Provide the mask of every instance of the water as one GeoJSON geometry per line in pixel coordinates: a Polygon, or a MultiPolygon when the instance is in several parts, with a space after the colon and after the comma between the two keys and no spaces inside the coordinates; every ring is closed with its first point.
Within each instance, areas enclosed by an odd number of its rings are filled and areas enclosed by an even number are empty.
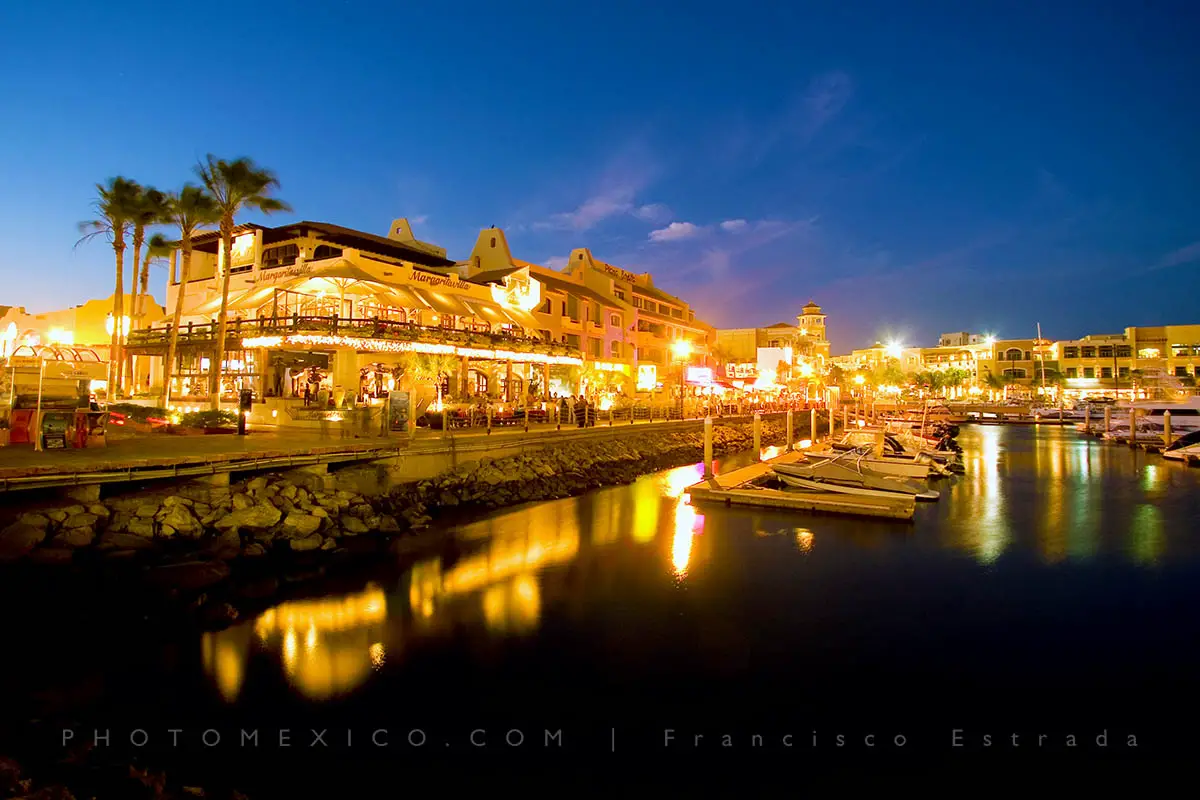
{"type": "Polygon", "coordinates": [[[985,733],[1008,755],[1028,753],[1034,742],[1063,753],[1068,735],[1094,756],[1185,752],[1196,739],[1169,716],[1189,695],[1200,659],[1195,620],[1199,563],[1200,471],[1055,428],[975,426],[961,432],[967,475],[939,482],[940,501],[919,505],[912,524],[691,505],[680,494],[701,476],[698,464],[646,477],[634,484],[503,512],[457,530],[465,552],[454,564],[435,558],[382,566],[367,581],[318,598],[289,602],[223,632],[169,642],[138,639],[125,629],[72,631],[69,619],[53,621],[54,651],[42,643],[14,642],[30,672],[56,669],[87,687],[64,701],[86,725],[151,729],[162,743],[167,727],[182,728],[191,748],[166,754],[181,762],[236,774],[284,758],[291,779],[334,759],[365,761],[504,752],[505,731],[522,731],[522,754],[544,753],[544,730],[561,731],[571,753],[640,752],[663,749],[664,728],[675,729],[673,747],[714,753],[727,733],[739,752],[776,753],[818,749],[827,756],[840,733],[850,754],[878,753],[863,743],[873,733],[890,753],[950,753],[954,727],[980,752],[985,733]],[[283,726],[304,746],[311,728],[336,730],[330,751],[264,747],[250,757],[237,747],[238,729],[254,727],[268,740],[283,726]],[[225,745],[205,750],[197,741],[205,727],[220,731],[225,745]],[[372,731],[386,727],[389,748],[369,747],[372,731]],[[422,748],[404,743],[409,730],[421,730],[422,748]]]}

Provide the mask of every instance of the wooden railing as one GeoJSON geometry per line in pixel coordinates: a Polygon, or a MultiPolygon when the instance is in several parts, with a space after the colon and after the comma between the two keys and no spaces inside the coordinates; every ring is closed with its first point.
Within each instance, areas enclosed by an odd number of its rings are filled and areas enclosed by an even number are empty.
{"type": "MultiPolygon", "coordinates": [[[[483,325],[454,329],[437,326],[421,326],[416,324],[376,318],[355,319],[332,316],[294,316],[283,317],[230,320],[227,327],[227,339],[233,341],[233,349],[237,349],[237,340],[255,337],[307,334],[396,341],[409,341],[491,349],[508,349],[559,356],[579,356],[578,350],[560,343],[547,342],[539,338],[492,331],[483,325]]],[[[132,349],[154,349],[166,347],[169,340],[170,326],[130,331],[127,346],[132,349]]],[[[178,340],[180,346],[215,343],[217,335],[217,323],[189,324],[180,328],[178,340]]]]}

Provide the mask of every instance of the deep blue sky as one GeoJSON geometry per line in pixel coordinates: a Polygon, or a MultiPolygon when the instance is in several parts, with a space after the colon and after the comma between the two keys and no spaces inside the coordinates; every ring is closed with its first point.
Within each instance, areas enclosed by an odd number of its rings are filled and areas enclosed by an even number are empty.
{"type": "Polygon", "coordinates": [[[1032,335],[1037,321],[1052,339],[1116,330],[1126,325],[1200,322],[1200,88],[1199,3],[1041,2],[623,2],[586,3],[208,2],[201,4],[63,2],[4,3],[0,17],[0,303],[47,311],[111,293],[112,252],[99,242],[72,250],[98,181],[119,174],[168,189],[182,184],[201,155],[250,156],[276,171],[295,216],[383,233],[396,216],[412,217],[418,235],[465,259],[481,226],[503,225],[518,258],[555,265],[576,245],[623,267],[654,272],[657,284],[690,300],[703,318],[723,327],[790,321],[810,297],[826,306],[835,353],[885,337],[930,344],[941,331],[972,330],[1014,337],[1032,335]]]}

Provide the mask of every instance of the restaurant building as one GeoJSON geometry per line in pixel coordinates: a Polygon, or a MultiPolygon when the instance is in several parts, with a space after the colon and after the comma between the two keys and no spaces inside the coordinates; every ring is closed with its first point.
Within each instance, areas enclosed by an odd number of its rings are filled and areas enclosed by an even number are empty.
{"type": "MultiPolygon", "coordinates": [[[[236,228],[230,267],[229,317],[220,384],[221,400],[232,401],[246,388],[265,401],[254,413],[266,422],[281,423],[283,414],[302,420],[308,412],[285,400],[326,390],[337,406],[347,396],[364,399],[383,396],[402,385],[413,390],[418,406],[449,395],[472,396],[481,391],[490,399],[512,402],[545,395],[550,366],[580,366],[578,354],[562,344],[543,340],[530,310],[541,304],[542,285],[534,279],[485,284],[464,280],[441,248],[416,240],[406,219],[394,220],[386,237],[327,223],[305,221],[274,228],[250,224],[236,228]]],[[[182,407],[208,396],[221,302],[222,260],[219,235],[213,231],[194,238],[189,280],[181,285],[178,252],[172,255],[167,307],[183,306],[171,391],[182,407]]],[[[169,330],[161,327],[130,334],[129,351],[162,359],[167,351],[169,330]]]]}
{"type": "Polygon", "coordinates": [[[786,384],[795,386],[806,385],[809,394],[814,394],[830,362],[830,346],[826,331],[827,318],[819,304],[811,301],[803,307],[796,324],[781,322],[761,328],[724,329],[716,331],[717,350],[721,361],[720,371],[725,379],[740,387],[745,386],[767,389],[786,384]]]}

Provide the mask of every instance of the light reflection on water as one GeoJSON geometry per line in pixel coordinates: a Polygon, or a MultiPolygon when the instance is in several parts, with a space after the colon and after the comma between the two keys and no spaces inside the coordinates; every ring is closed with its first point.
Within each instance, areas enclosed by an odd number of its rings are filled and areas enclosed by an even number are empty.
{"type": "MultiPolygon", "coordinates": [[[[684,491],[703,477],[702,465],[690,465],[588,495],[515,508],[456,530],[458,539],[475,545],[453,563],[430,557],[410,566],[396,585],[277,606],[250,622],[202,639],[203,666],[225,703],[243,696],[252,659],[265,659],[298,695],[318,702],[349,693],[424,647],[464,629],[492,641],[537,635],[546,618],[567,603],[613,602],[613,596],[654,615],[657,601],[643,597],[664,580],[672,590],[710,592],[714,574],[731,571],[757,579],[764,568],[800,580],[801,571],[916,554],[917,562],[942,563],[956,552],[993,569],[1010,556],[1031,555],[1044,565],[1081,564],[1104,556],[1151,569],[1176,558],[1195,558],[1187,524],[1196,514],[1200,474],[1142,453],[1081,438],[1065,430],[967,426],[960,437],[967,474],[938,484],[943,499],[920,506],[913,524],[692,505],[684,491]],[[618,590],[594,596],[568,577],[576,563],[618,590]]],[[[898,568],[896,581],[912,581],[898,568]]]]}

